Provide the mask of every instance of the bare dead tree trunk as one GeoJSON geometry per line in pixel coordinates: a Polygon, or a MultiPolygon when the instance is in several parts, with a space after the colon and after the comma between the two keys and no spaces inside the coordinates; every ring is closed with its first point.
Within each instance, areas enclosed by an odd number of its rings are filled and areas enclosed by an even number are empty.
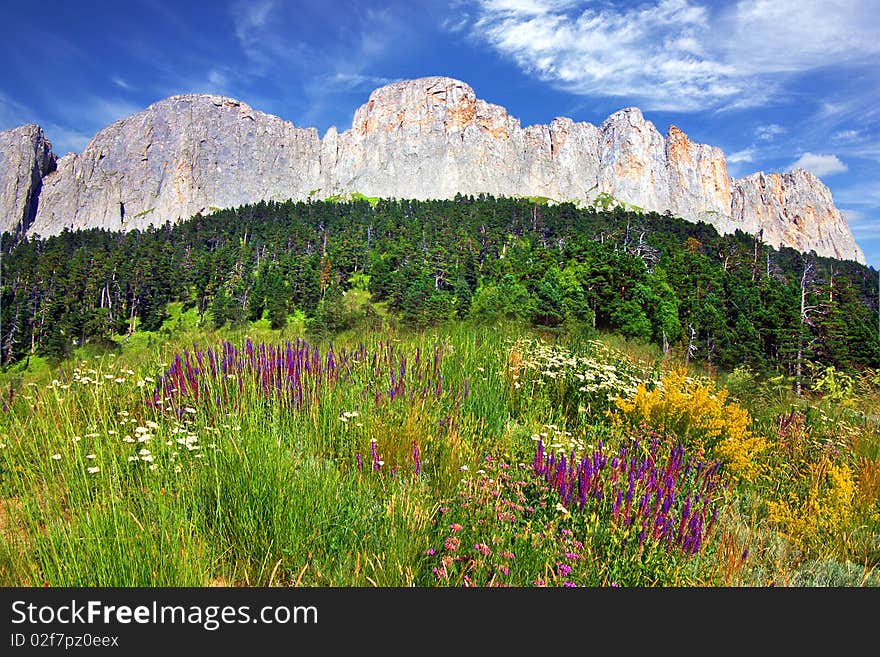
{"type": "Polygon", "coordinates": [[[798,338],[798,345],[796,365],[796,395],[801,398],[802,394],[803,362],[804,340],[804,333],[806,326],[810,323],[808,314],[812,307],[808,307],[806,303],[808,280],[813,269],[813,264],[804,258],[804,266],[801,281],[801,288],[800,327],[798,338]]]}
{"type": "Polygon", "coordinates": [[[688,324],[689,332],[689,339],[688,346],[686,352],[686,363],[689,363],[690,361],[695,355],[696,346],[695,339],[696,332],[692,324],[688,324]]]}

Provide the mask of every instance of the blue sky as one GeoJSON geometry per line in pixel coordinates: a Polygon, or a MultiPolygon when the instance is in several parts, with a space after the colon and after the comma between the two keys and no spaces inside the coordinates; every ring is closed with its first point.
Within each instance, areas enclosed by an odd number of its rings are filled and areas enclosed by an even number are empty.
{"type": "Polygon", "coordinates": [[[469,82],[480,98],[504,106],[526,126],[563,116],[598,124],[617,109],[637,105],[662,133],[673,122],[694,140],[722,147],[732,176],[805,167],[821,177],[846,216],[870,266],[880,266],[880,0],[647,0],[643,2],[581,2],[569,0],[305,1],[262,0],[213,2],[154,0],[75,2],[0,0],[3,38],[0,42],[0,130],[31,122],[41,124],[58,154],[81,150],[101,127],[175,93],[211,92],[231,96],[304,127],[345,129],[372,89],[395,80],[442,74],[469,82]]]}

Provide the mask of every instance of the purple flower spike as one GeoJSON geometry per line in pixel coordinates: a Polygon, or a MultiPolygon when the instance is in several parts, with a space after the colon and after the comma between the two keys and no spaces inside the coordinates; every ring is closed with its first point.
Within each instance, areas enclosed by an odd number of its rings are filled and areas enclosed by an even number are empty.
{"type": "Polygon", "coordinates": [[[380,465],[377,448],[377,444],[375,440],[373,440],[370,445],[371,451],[372,466],[374,471],[379,471],[380,465]]]}

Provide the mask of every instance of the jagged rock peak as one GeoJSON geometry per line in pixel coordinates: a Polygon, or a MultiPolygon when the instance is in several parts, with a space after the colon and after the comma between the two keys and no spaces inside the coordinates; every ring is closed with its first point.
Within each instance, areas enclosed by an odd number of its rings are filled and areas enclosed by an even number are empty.
{"type": "Polygon", "coordinates": [[[381,131],[392,132],[420,132],[433,131],[460,132],[471,126],[475,126],[495,137],[507,137],[512,130],[519,128],[519,121],[510,117],[505,108],[479,100],[471,86],[459,80],[447,77],[435,76],[394,82],[376,89],[370,95],[368,101],[355,112],[351,130],[358,134],[364,135],[381,131]]]}
{"type": "Polygon", "coordinates": [[[0,132],[0,218],[0,232],[20,233],[26,231],[33,220],[36,212],[43,177],[56,167],[56,157],[53,153],[51,143],[46,137],[41,127],[36,124],[27,124],[13,129],[0,132]]]}
{"type": "Polygon", "coordinates": [[[614,112],[605,119],[600,126],[603,130],[608,126],[616,124],[625,123],[633,126],[648,125],[654,128],[651,122],[646,120],[641,110],[637,107],[632,106],[623,108],[614,112]]]}

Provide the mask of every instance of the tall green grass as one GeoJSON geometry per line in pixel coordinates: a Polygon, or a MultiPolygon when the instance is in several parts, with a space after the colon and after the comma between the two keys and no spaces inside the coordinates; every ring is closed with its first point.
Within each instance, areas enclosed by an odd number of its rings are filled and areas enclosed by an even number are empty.
{"type": "MultiPolygon", "coordinates": [[[[779,416],[794,409],[804,413],[798,453],[777,450],[768,456],[764,478],[749,486],[733,483],[715,500],[722,508],[716,528],[697,557],[665,560],[658,551],[647,561],[621,546],[615,528],[599,515],[577,518],[559,505],[556,491],[536,489],[529,467],[538,435],[586,452],[599,442],[622,446],[625,436],[609,417],[610,402],[578,387],[589,363],[601,363],[606,370],[652,380],[678,364],[652,347],[604,335],[593,341],[560,334],[537,334],[515,326],[480,328],[460,321],[429,330],[353,330],[315,344],[321,357],[359,351],[370,356],[342,376],[305,381],[309,403],[294,407],[268,392],[257,377],[201,377],[200,398],[161,391],[155,404],[154,391],[178,355],[230,343],[243,350],[248,341],[280,346],[303,336],[296,322],[277,332],[262,324],[208,331],[193,312],[176,308],[161,332],[131,336],[111,351],[79,349],[70,360],[55,365],[34,358],[32,369],[13,368],[0,378],[6,409],[0,417],[0,584],[35,586],[430,586],[451,583],[436,576],[453,513],[478,544],[496,542],[517,557],[502,580],[509,585],[561,584],[558,553],[574,540],[586,547],[575,571],[581,585],[876,585],[880,553],[880,429],[870,406],[879,397],[870,384],[853,390],[844,409],[817,394],[798,400],[771,382],[729,380],[731,390],[752,415],[755,429],[780,446],[779,416]],[[768,502],[796,493],[808,496],[806,478],[827,454],[853,474],[852,516],[839,521],[840,540],[824,544],[800,542],[770,517],[768,502]],[[506,495],[524,495],[517,503],[546,506],[527,525],[513,528],[484,513],[491,506],[461,503],[477,481],[499,480],[486,465],[508,464],[506,495]],[[526,346],[540,344],[576,360],[575,370],[560,360],[555,371],[522,365],[539,359],[526,346]],[[406,359],[406,392],[391,396],[391,378],[406,359]],[[437,392],[433,358],[443,381],[437,392]],[[374,469],[372,447],[383,465],[374,469]]],[[[459,569],[455,585],[478,582],[477,572],[459,569]]]]}

